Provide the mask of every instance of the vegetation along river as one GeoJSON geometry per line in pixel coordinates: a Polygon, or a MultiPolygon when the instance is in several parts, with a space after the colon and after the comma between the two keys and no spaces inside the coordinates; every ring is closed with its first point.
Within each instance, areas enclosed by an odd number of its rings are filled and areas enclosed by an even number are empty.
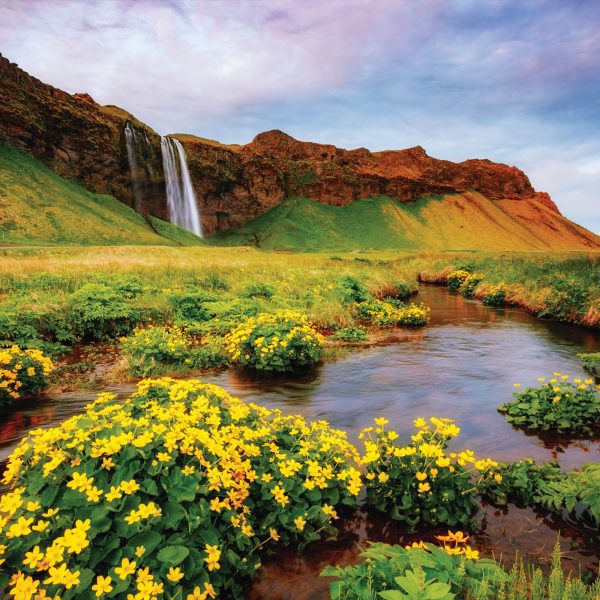
{"type": "MultiPolygon", "coordinates": [[[[345,357],[300,375],[259,379],[253,374],[230,369],[206,376],[202,379],[222,386],[233,395],[269,407],[302,414],[311,419],[325,419],[335,427],[348,431],[350,440],[356,443],[359,429],[372,424],[373,417],[385,416],[402,437],[414,433],[412,419],[433,416],[454,418],[462,430],[454,444],[457,449],[472,448],[477,455],[488,456],[499,461],[513,461],[528,456],[540,461],[556,459],[565,470],[596,461],[600,458],[600,440],[567,442],[557,438],[528,435],[506,423],[496,406],[511,399],[513,384],[538,385],[537,378],[557,371],[575,377],[586,377],[576,353],[600,351],[600,333],[574,326],[537,319],[521,310],[509,308],[491,308],[448,292],[445,287],[421,286],[417,299],[431,307],[430,326],[417,331],[398,330],[390,336],[390,343],[351,352],[345,357]]],[[[405,544],[410,538],[384,517],[359,516],[344,522],[339,541],[317,544],[301,556],[287,551],[266,559],[249,593],[249,598],[300,599],[326,598],[328,582],[317,575],[325,564],[355,562],[359,544],[367,538],[405,544]]],[[[522,554],[538,560],[549,556],[559,534],[563,551],[575,566],[597,571],[600,552],[597,531],[513,506],[504,511],[484,506],[478,517],[480,531],[473,537],[478,548],[511,561],[518,546],[522,554]]],[[[76,413],[96,396],[87,391],[47,397],[0,414],[0,467],[20,438],[31,428],[56,424],[76,413]]],[[[131,385],[112,389],[125,395],[135,387],[131,385]]],[[[419,534],[418,538],[431,539],[431,532],[419,534]]]]}

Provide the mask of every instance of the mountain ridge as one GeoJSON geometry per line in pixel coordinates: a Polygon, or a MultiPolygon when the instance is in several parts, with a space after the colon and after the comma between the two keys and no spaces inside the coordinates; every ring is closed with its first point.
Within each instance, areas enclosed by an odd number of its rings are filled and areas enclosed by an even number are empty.
{"type": "MultiPolygon", "coordinates": [[[[173,134],[184,146],[205,232],[212,235],[240,228],[275,208],[289,197],[307,197],[321,204],[336,207],[348,206],[360,200],[386,196],[405,207],[429,196],[480,193],[492,202],[514,200],[533,206],[540,204],[560,217],[560,212],[548,194],[534,189],[525,173],[516,167],[481,159],[471,159],[458,163],[430,157],[421,146],[404,149],[373,152],[365,148],[347,150],[333,145],[300,141],[277,129],[260,133],[246,145],[226,144],[188,134],[173,134]]],[[[49,166],[60,175],[80,180],[92,191],[111,195],[144,214],[168,219],[159,134],[124,109],[112,105],[102,106],[86,93],[72,95],[32,77],[0,54],[0,139],[25,150],[49,166]],[[138,150],[136,179],[141,191],[142,203],[136,207],[124,128],[128,125],[142,134],[146,142],[138,150]]],[[[587,248],[591,237],[573,248],[587,248]]],[[[564,228],[564,221],[555,225],[564,228]]]]}

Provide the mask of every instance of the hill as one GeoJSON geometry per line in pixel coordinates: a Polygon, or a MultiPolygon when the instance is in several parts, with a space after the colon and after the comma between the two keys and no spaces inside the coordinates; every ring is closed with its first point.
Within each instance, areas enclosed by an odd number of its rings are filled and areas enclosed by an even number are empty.
{"type": "Polygon", "coordinates": [[[174,225],[149,216],[150,223],[141,215],[111,196],[90,193],[79,185],[69,182],[29,155],[4,143],[0,143],[0,244],[23,244],[42,245],[97,244],[102,245],[127,244],[170,245],[192,245],[202,243],[196,236],[174,225]]]}
{"type": "Polygon", "coordinates": [[[238,230],[226,233],[217,241],[229,245],[247,244],[266,249],[299,250],[329,250],[348,251],[367,248],[384,249],[453,251],[470,250],[527,251],[560,250],[588,250],[600,248],[600,237],[571,222],[538,200],[491,200],[476,192],[425,197],[411,204],[402,204],[391,198],[384,196],[354,202],[344,207],[333,207],[300,197],[290,198],[238,230]]]}

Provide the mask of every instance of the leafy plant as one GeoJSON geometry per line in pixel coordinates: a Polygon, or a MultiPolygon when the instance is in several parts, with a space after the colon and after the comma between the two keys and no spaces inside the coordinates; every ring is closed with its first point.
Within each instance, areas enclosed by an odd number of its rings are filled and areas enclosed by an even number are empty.
{"type": "Polygon", "coordinates": [[[483,304],[490,306],[504,306],[506,299],[506,287],[502,284],[498,284],[500,285],[492,286],[486,290],[485,294],[483,295],[482,300],[483,304]]]}
{"type": "Polygon", "coordinates": [[[462,269],[458,269],[449,273],[447,277],[447,284],[448,288],[452,291],[457,292],[461,286],[466,280],[470,276],[470,272],[462,269]]]}
{"type": "Polygon", "coordinates": [[[48,376],[54,368],[53,362],[38,349],[22,349],[18,345],[14,345],[9,348],[0,349],[0,406],[4,406],[28,395],[39,393],[48,386],[48,376]]]}
{"type": "Polygon", "coordinates": [[[271,299],[276,293],[275,287],[269,284],[262,282],[254,282],[245,287],[241,294],[242,297],[249,298],[258,298],[271,299]]]}
{"type": "Polygon", "coordinates": [[[560,320],[570,320],[572,315],[582,315],[587,312],[589,303],[589,290],[583,283],[574,279],[570,279],[559,277],[552,282],[552,286],[545,299],[545,307],[539,311],[538,316],[560,320]]]}
{"type": "Polygon", "coordinates": [[[429,308],[424,305],[409,305],[399,304],[395,306],[388,302],[373,299],[368,301],[359,303],[355,305],[355,313],[358,318],[372,323],[378,325],[390,327],[393,326],[425,326],[429,317],[429,308]]]}
{"type": "Polygon", "coordinates": [[[359,342],[367,340],[367,335],[364,330],[354,327],[347,327],[339,330],[329,337],[331,339],[339,341],[354,342],[359,342]]]}
{"type": "Polygon", "coordinates": [[[479,493],[494,504],[502,506],[510,502],[525,506],[541,507],[551,512],[560,514],[564,511],[573,514],[576,509],[579,517],[587,514],[600,525],[600,464],[585,464],[582,471],[563,472],[557,463],[548,463],[538,464],[531,459],[527,458],[517,462],[498,466],[495,477],[482,480],[478,485],[479,493]]]}
{"type": "Polygon", "coordinates": [[[367,288],[355,278],[351,276],[345,276],[338,282],[338,290],[343,302],[348,303],[363,302],[373,299],[367,288]]]}
{"type": "Polygon", "coordinates": [[[291,311],[282,311],[272,314],[265,313],[248,319],[226,337],[225,344],[233,362],[260,370],[275,371],[291,371],[317,363],[321,359],[323,338],[311,325],[307,317],[303,314],[291,311]]]}
{"type": "MultiPolygon", "coordinates": [[[[497,409],[506,415],[506,420],[517,426],[539,431],[554,431],[559,433],[572,435],[592,433],[600,418],[600,394],[592,379],[583,381],[577,377],[572,383],[568,381],[568,376],[557,374],[538,388],[528,388],[523,391],[518,391],[513,394],[514,400],[501,406],[497,409]]],[[[545,382],[545,378],[540,378],[541,382],[545,382]]]]}
{"type": "MultiPolygon", "coordinates": [[[[467,598],[469,593],[484,591],[492,581],[495,586],[509,579],[500,566],[491,560],[478,558],[478,552],[463,544],[469,539],[460,532],[454,534],[450,531],[448,536],[439,536],[446,540],[455,542],[442,548],[422,542],[406,547],[381,543],[375,543],[361,553],[362,561],[357,565],[344,568],[338,567],[327,567],[322,571],[321,576],[334,577],[338,580],[331,583],[330,594],[332,600],[350,599],[371,600],[379,599],[390,600],[451,600],[455,598],[467,598]]],[[[490,598],[489,593],[485,593],[481,598],[490,598]]]]}
{"type": "Polygon", "coordinates": [[[83,286],[71,295],[68,314],[79,336],[87,340],[98,340],[128,334],[140,320],[140,311],[132,304],[116,291],[103,284],[90,283],[83,286]]]}
{"type": "Polygon", "coordinates": [[[600,352],[596,353],[584,353],[576,355],[582,360],[584,369],[588,371],[591,375],[600,376],[600,352]]]}
{"type": "Polygon", "coordinates": [[[210,319],[211,315],[208,309],[206,308],[205,303],[215,299],[214,295],[208,294],[201,292],[179,292],[169,295],[169,301],[175,312],[176,321],[183,322],[206,321],[210,319]]]}
{"type": "MultiPolygon", "coordinates": [[[[459,543],[439,548],[432,544],[420,542],[406,548],[380,543],[373,544],[360,554],[363,559],[359,564],[348,567],[326,567],[320,575],[337,578],[330,584],[330,595],[332,600],[448,600],[506,600],[520,598],[527,600],[596,600],[600,592],[600,581],[587,586],[580,578],[564,575],[561,565],[561,551],[558,542],[553,550],[552,569],[549,577],[545,577],[540,569],[531,569],[521,561],[516,562],[510,572],[506,572],[497,562],[487,559],[478,559],[478,553],[459,543]]],[[[454,534],[450,533],[446,538],[458,538],[460,533],[454,534]]]]}
{"type": "Polygon", "coordinates": [[[0,595],[27,598],[26,591],[67,600],[90,597],[91,591],[110,587],[113,597],[144,595],[172,597],[213,597],[242,598],[242,581],[260,567],[256,549],[291,543],[305,544],[331,532],[340,507],[354,505],[362,483],[355,465],[356,452],[342,434],[321,421],[314,423],[234,399],[218,386],[166,379],[143,380],[134,394],[123,402],[104,392],[85,412],[54,428],[39,430],[24,439],[10,457],[2,482],[11,488],[0,500],[0,595]]]}
{"type": "Polygon", "coordinates": [[[497,464],[489,459],[478,460],[470,449],[457,453],[448,453],[446,449],[449,440],[457,436],[461,430],[450,420],[432,417],[429,424],[420,417],[414,423],[418,431],[407,446],[397,446],[395,441],[398,437],[395,431],[385,432],[386,418],[375,419],[376,427],[369,427],[361,432],[360,437],[364,439],[365,455],[361,458],[367,469],[365,476],[367,492],[366,504],[390,515],[392,519],[404,522],[411,531],[422,525],[467,526],[477,509],[477,480],[493,476],[497,464]]]}
{"type": "Polygon", "coordinates": [[[485,275],[480,273],[472,273],[464,280],[458,289],[458,292],[462,295],[468,298],[472,298],[478,285],[485,279],[485,275]]]}

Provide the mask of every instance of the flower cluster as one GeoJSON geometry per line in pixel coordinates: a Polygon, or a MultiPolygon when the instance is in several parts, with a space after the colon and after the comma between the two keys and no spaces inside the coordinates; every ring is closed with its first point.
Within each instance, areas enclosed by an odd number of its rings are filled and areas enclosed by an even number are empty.
{"type": "Polygon", "coordinates": [[[248,319],[225,337],[225,344],[233,362],[260,370],[291,371],[301,367],[313,365],[320,360],[322,353],[323,337],[311,325],[307,317],[301,313],[287,310],[271,314],[262,314],[248,319]]]}
{"type": "Polygon", "coordinates": [[[84,412],[53,429],[34,429],[13,452],[3,476],[3,483],[12,489],[0,499],[0,595],[20,600],[34,597],[78,597],[91,588],[97,598],[115,596],[145,600],[169,598],[241,597],[241,578],[252,575],[260,563],[255,551],[262,546],[295,541],[303,544],[331,531],[341,505],[354,506],[362,484],[357,465],[358,454],[342,432],[331,429],[326,422],[311,422],[239,401],[217,386],[165,378],[140,382],[136,393],[122,403],[109,393],[102,394],[84,412]]]}
{"type": "Polygon", "coordinates": [[[569,376],[555,372],[553,377],[549,379],[542,377],[538,379],[540,386],[519,391],[521,385],[515,384],[517,390],[514,394],[514,400],[499,407],[499,411],[506,414],[506,419],[515,425],[541,431],[553,431],[565,434],[591,434],[600,420],[600,386],[595,385],[593,379],[574,378],[570,383],[569,376]]]}
{"type": "Polygon", "coordinates": [[[47,377],[54,368],[53,362],[38,349],[23,349],[14,344],[11,348],[0,349],[0,406],[10,403],[29,394],[39,393],[47,387],[48,381],[47,377]]]}
{"type": "Polygon", "coordinates": [[[172,326],[156,326],[158,327],[139,328],[135,329],[132,335],[121,339],[121,348],[123,353],[128,359],[131,370],[135,375],[146,376],[156,373],[162,367],[168,365],[176,365],[190,361],[190,351],[199,341],[185,333],[181,328],[172,326]]]}
{"type": "Polygon", "coordinates": [[[418,306],[414,304],[406,305],[400,303],[396,306],[388,302],[377,300],[371,300],[356,304],[355,312],[358,318],[368,321],[376,325],[387,326],[424,326],[428,321],[430,309],[422,304],[418,306]]]}
{"type": "Polygon", "coordinates": [[[470,275],[469,271],[462,269],[461,269],[450,272],[447,277],[447,285],[449,289],[456,292],[467,279],[470,275]]]}
{"type": "Polygon", "coordinates": [[[367,504],[381,511],[389,513],[393,519],[405,522],[409,528],[414,530],[419,524],[456,526],[457,524],[468,525],[472,516],[476,510],[477,480],[498,475],[493,471],[498,464],[489,459],[477,459],[471,449],[457,453],[447,451],[448,441],[459,434],[460,430],[451,420],[432,417],[428,424],[422,417],[414,421],[417,432],[406,446],[396,446],[397,432],[384,430],[388,420],[381,418],[375,419],[376,427],[368,427],[361,432],[360,437],[364,440],[365,454],[361,459],[366,468],[367,504]]]}

